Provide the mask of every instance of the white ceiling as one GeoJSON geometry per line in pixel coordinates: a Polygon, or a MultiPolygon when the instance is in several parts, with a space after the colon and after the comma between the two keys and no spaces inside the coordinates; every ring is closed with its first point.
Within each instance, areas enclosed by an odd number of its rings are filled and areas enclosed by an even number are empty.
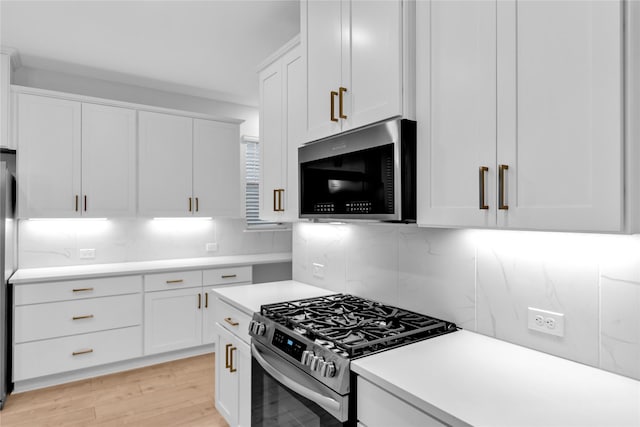
{"type": "Polygon", "coordinates": [[[86,76],[191,95],[256,106],[258,101],[257,65],[299,32],[299,0],[221,0],[143,1],[133,0],[87,1],[58,1],[0,0],[1,23],[0,41],[3,46],[17,49],[23,66],[86,76]]]}

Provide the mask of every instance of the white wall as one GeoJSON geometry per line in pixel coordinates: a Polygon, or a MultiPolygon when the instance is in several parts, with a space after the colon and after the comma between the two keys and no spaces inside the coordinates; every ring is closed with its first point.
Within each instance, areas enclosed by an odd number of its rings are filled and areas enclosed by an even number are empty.
{"type": "Polygon", "coordinates": [[[640,236],[475,230],[428,229],[405,225],[340,225],[302,223],[294,225],[293,242],[293,279],[341,292],[352,293],[452,321],[466,329],[635,378],[640,379],[640,236]],[[566,318],[564,338],[534,332],[527,329],[527,310],[528,306],[564,313],[566,318]],[[324,265],[324,278],[313,277],[313,263],[324,265]]]}
{"type": "Polygon", "coordinates": [[[245,221],[241,219],[224,219],[204,220],[184,219],[164,220],[142,219],[112,219],[100,221],[68,219],[70,220],[19,220],[19,232],[18,256],[19,268],[31,268],[169,259],[266,253],[291,251],[291,231],[245,231],[245,221]],[[92,260],[80,260],[79,249],[96,249],[96,257],[92,260]],[[218,243],[218,252],[206,252],[205,243],[218,243]]]}
{"type": "Polygon", "coordinates": [[[52,71],[22,67],[15,71],[13,78],[13,84],[70,93],[116,100],[207,114],[215,116],[233,118],[245,120],[240,129],[241,135],[258,136],[259,131],[258,118],[258,109],[254,107],[175,93],[161,91],[144,87],[52,71]]]}

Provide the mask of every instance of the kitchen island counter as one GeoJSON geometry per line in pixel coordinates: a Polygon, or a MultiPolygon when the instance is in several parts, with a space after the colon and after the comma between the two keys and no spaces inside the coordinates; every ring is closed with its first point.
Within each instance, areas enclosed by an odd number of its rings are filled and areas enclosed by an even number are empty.
{"type": "Polygon", "coordinates": [[[617,426],[640,426],[640,382],[632,379],[468,331],[462,330],[356,360],[350,365],[356,374],[449,425],[498,426],[617,426]]]}

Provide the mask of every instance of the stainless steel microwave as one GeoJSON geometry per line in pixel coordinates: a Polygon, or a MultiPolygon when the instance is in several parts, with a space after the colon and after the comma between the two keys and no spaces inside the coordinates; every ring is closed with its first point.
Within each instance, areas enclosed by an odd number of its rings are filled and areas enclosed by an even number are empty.
{"type": "Polygon", "coordinates": [[[300,218],[372,220],[414,222],[416,218],[416,121],[397,118],[307,144],[298,149],[299,175],[299,206],[300,218]]]}

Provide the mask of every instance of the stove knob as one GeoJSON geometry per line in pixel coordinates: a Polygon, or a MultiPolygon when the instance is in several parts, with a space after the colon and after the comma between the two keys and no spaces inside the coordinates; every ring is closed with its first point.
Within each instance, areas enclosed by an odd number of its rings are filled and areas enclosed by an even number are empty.
{"type": "Polygon", "coordinates": [[[324,358],[320,356],[313,356],[311,360],[310,369],[313,371],[318,371],[320,368],[322,363],[324,362],[324,358]]]}
{"type": "Polygon", "coordinates": [[[314,351],[306,350],[302,352],[301,362],[302,364],[308,366],[311,364],[312,358],[315,356],[313,352],[314,351]]]}
{"type": "Polygon", "coordinates": [[[251,320],[249,326],[249,332],[251,333],[255,333],[255,326],[257,322],[253,320],[251,320]]]}
{"type": "Polygon", "coordinates": [[[321,367],[320,372],[322,376],[327,377],[334,377],[336,373],[336,368],[334,363],[332,362],[324,362],[321,367]]]}
{"type": "Polygon", "coordinates": [[[256,322],[255,331],[256,335],[262,336],[265,335],[266,329],[266,327],[264,323],[256,322]]]}

